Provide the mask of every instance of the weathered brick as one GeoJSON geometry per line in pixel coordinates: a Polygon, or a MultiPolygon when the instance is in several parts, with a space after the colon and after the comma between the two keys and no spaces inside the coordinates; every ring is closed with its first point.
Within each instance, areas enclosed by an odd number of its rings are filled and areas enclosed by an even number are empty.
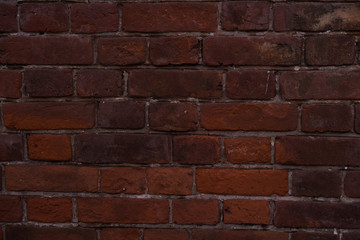
{"type": "Polygon", "coordinates": [[[88,37],[68,37],[46,36],[11,36],[9,37],[0,38],[0,63],[5,64],[44,64],[48,65],[69,64],[77,64],[81,65],[86,64],[92,64],[93,60],[93,51],[92,40],[88,37]]]}
{"type": "Polygon", "coordinates": [[[141,199],[119,198],[80,198],[77,200],[78,204],[78,217],[80,222],[86,222],[93,223],[91,222],[112,223],[153,223],[151,224],[160,223],[168,223],[169,219],[169,204],[167,200],[157,199],[141,199]]]}
{"type": "Polygon", "coordinates": [[[325,3],[280,3],[274,5],[274,29],[277,31],[328,31],[326,30],[335,31],[356,31],[360,30],[360,21],[358,17],[360,14],[360,5],[357,3],[343,3],[339,4],[325,3]]]}
{"type": "Polygon", "coordinates": [[[229,65],[271,65],[269,66],[281,65],[285,66],[299,64],[301,57],[301,43],[300,39],[296,37],[278,36],[272,36],[260,37],[256,36],[248,37],[249,36],[243,37],[224,36],[222,37],[208,37],[203,40],[203,55],[205,64],[212,66],[229,65]]]}
{"type": "Polygon", "coordinates": [[[145,104],[142,102],[108,102],[102,101],[99,106],[98,117],[98,125],[103,128],[116,128],[133,129],[137,129],[145,127],[145,104]]]}
{"type": "Polygon", "coordinates": [[[347,172],[346,175],[344,182],[344,192],[346,196],[350,197],[354,197],[359,198],[360,196],[359,188],[360,186],[360,172],[358,171],[350,171],[352,172],[347,172]]]}
{"type": "Polygon", "coordinates": [[[296,233],[292,233],[292,235],[291,239],[294,240],[338,240],[338,236],[334,234],[324,233],[303,232],[302,232],[294,232],[296,233]]]}
{"type": "Polygon", "coordinates": [[[321,197],[340,197],[341,193],[341,177],[339,172],[324,171],[318,170],[314,171],[310,171],[304,170],[306,171],[294,171],[292,175],[292,195],[298,196],[321,197]]]}
{"type": "Polygon", "coordinates": [[[25,88],[26,94],[31,97],[57,97],[68,96],[72,95],[74,90],[73,87],[72,70],[63,70],[53,69],[49,70],[45,69],[37,70],[32,69],[30,70],[26,70],[24,74],[24,78],[25,88]]]}
{"type": "Polygon", "coordinates": [[[113,96],[114,97],[122,95],[122,85],[121,83],[122,79],[122,75],[120,71],[114,70],[92,69],[86,69],[77,71],[77,94],[82,97],[109,97],[113,96]]]}
{"type": "Polygon", "coordinates": [[[353,116],[351,108],[349,105],[339,104],[312,104],[303,106],[302,113],[302,131],[307,132],[347,132],[352,129],[353,121],[353,116]]]}
{"type": "Polygon", "coordinates": [[[360,235],[360,232],[345,232],[343,235],[342,240],[355,240],[359,239],[360,235]]]}
{"type": "Polygon", "coordinates": [[[246,1],[244,2],[224,2],[222,5],[222,9],[221,22],[223,30],[237,30],[241,31],[252,30],[267,30],[269,26],[270,3],[261,1],[257,2],[246,1]]]}
{"type": "Polygon", "coordinates": [[[119,13],[118,9],[117,4],[105,3],[101,3],[85,4],[79,3],[71,6],[71,31],[75,33],[93,33],[110,32],[114,32],[118,30],[119,26],[119,13]]]}
{"type": "Polygon", "coordinates": [[[254,103],[210,103],[210,104],[201,104],[201,126],[207,130],[233,130],[256,131],[286,131],[295,130],[297,127],[297,106],[292,104],[276,104],[254,103]]]}
{"type": "Polygon", "coordinates": [[[245,224],[270,224],[270,214],[269,205],[268,201],[262,200],[238,200],[232,199],[234,200],[224,200],[224,223],[245,224]]]}
{"type": "Polygon", "coordinates": [[[52,33],[65,32],[69,30],[69,14],[67,6],[64,4],[60,4],[52,3],[50,4],[25,4],[21,5],[20,12],[20,26],[22,31],[27,32],[42,32],[52,33]]]}
{"type": "Polygon", "coordinates": [[[358,133],[360,133],[360,104],[356,104],[355,107],[355,131],[358,133]]]}
{"type": "Polygon", "coordinates": [[[289,99],[297,100],[306,99],[360,99],[360,71],[354,71],[351,70],[347,71],[310,71],[286,72],[280,75],[280,86],[284,99],[289,99]]]}
{"type": "Polygon", "coordinates": [[[254,240],[287,240],[289,235],[285,232],[258,231],[254,230],[229,230],[207,229],[194,229],[192,232],[192,239],[195,240],[237,240],[241,239],[254,240]]]}
{"type": "Polygon", "coordinates": [[[93,103],[81,102],[30,102],[26,103],[11,103],[3,105],[4,124],[7,128],[14,129],[75,129],[79,128],[81,129],[94,127],[95,118],[95,106],[93,103]]]}
{"type": "Polygon", "coordinates": [[[258,196],[283,195],[287,194],[288,190],[288,172],[284,170],[254,170],[232,169],[196,169],[196,180],[197,192],[202,193],[236,195],[249,195],[258,196]]]}
{"type": "Polygon", "coordinates": [[[187,231],[183,229],[145,229],[144,232],[144,240],[166,240],[170,239],[175,240],[187,240],[189,239],[189,235],[187,231]]]}
{"type": "Polygon", "coordinates": [[[168,163],[170,160],[169,143],[168,136],[158,135],[111,135],[93,134],[95,135],[80,135],[75,137],[75,152],[78,162],[89,163],[142,163],[146,164],[153,163],[168,163]]]}
{"type": "Polygon", "coordinates": [[[276,162],[281,164],[302,165],[321,165],[344,166],[350,165],[351,166],[358,166],[359,164],[358,159],[360,155],[360,139],[356,138],[319,137],[309,137],[287,136],[276,138],[276,162]]]}
{"type": "Polygon", "coordinates": [[[355,57],[355,37],[346,35],[335,35],[327,36],[323,35],[323,36],[308,37],[305,42],[305,60],[308,65],[338,65],[353,64],[355,57]]]}
{"type": "Polygon", "coordinates": [[[149,111],[149,120],[150,128],[154,130],[165,131],[192,131],[197,129],[198,117],[197,108],[195,103],[186,102],[182,103],[177,103],[159,102],[150,104],[149,111]]]}
{"type": "Polygon", "coordinates": [[[18,30],[17,21],[17,8],[16,4],[2,3],[0,3],[0,32],[14,32],[18,30]]]}
{"type": "Polygon", "coordinates": [[[173,161],[182,164],[214,164],[220,162],[220,140],[218,137],[210,136],[175,136],[173,140],[173,161]]]}
{"type": "Polygon", "coordinates": [[[359,203],[338,203],[332,202],[288,201],[276,201],[276,207],[274,223],[276,227],[290,227],[295,228],[299,227],[304,228],[359,228],[360,224],[360,207],[359,203]]]}
{"type": "Polygon", "coordinates": [[[233,163],[269,163],[271,160],[271,145],[270,138],[262,137],[241,137],[239,138],[229,138],[225,139],[224,143],[225,149],[225,153],[227,161],[233,163]]]}
{"type": "Polygon", "coordinates": [[[96,229],[94,228],[70,227],[72,228],[66,227],[49,227],[27,226],[23,226],[7,226],[5,233],[6,239],[19,240],[24,240],[24,238],[28,240],[47,240],[51,235],[51,239],[56,240],[61,240],[65,239],[70,240],[97,240],[96,233],[96,229]]]}
{"type": "Polygon", "coordinates": [[[218,223],[220,219],[219,212],[219,205],[218,200],[214,199],[177,199],[173,201],[173,222],[177,224],[197,224],[214,225],[218,223]]]}
{"type": "Polygon", "coordinates": [[[152,64],[157,65],[167,65],[196,64],[199,62],[199,51],[200,45],[198,40],[194,37],[164,37],[160,38],[155,38],[151,39],[150,44],[150,60],[152,64]]]}
{"type": "MultiPolygon", "coordinates": [[[[21,96],[22,78],[21,73],[20,71],[10,70],[0,70],[0,97],[3,98],[20,98],[21,96]]],[[[0,5],[0,10],[1,8],[1,3],[0,5]]]]}
{"type": "Polygon", "coordinates": [[[98,41],[98,63],[105,65],[127,65],[142,64],[146,61],[147,42],[145,38],[127,37],[123,37],[121,38],[100,38],[98,41]]]}
{"type": "Polygon", "coordinates": [[[72,152],[71,141],[70,136],[66,135],[30,135],[29,137],[28,144],[29,158],[32,160],[60,161],[70,161],[72,158],[72,152]]]}
{"type": "Polygon", "coordinates": [[[72,222],[72,200],[69,198],[27,198],[27,215],[29,221],[44,222],[72,222]]]}
{"type": "Polygon", "coordinates": [[[98,174],[96,168],[71,166],[46,166],[24,165],[20,165],[18,166],[6,166],[5,171],[6,189],[16,191],[38,191],[61,192],[97,192],[97,182],[98,174]]]}
{"type": "Polygon", "coordinates": [[[217,5],[214,3],[132,3],[130,4],[124,4],[122,11],[122,18],[123,28],[125,31],[146,32],[189,32],[193,31],[198,32],[204,32],[215,31],[217,28],[217,5]]]}
{"type": "Polygon", "coordinates": [[[146,187],[146,174],[144,168],[137,168],[123,167],[119,168],[113,167],[115,168],[109,168],[101,170],[101,181],[100,183],[102,192],[111,193],[116,193],[137,194],[144,194],[146,187]]]}
{"type": "Polygon", "coordinates": [[[193,169],[189,168],[150,168],[146,170],[147,181],[148,187],[148,194],[159,194],[188,195],[192,193],[193,181],[193,169]]]}
{"type": "Polygon", "coordinates": [[[0,222],[21,222],[22,216],[22,203],[20,197],[10,196],[0,196],[0,222]]]}
{"type": "Polygon", "coordinates": [[[226,77],[226,90],[228,98],[237,99],[272,99],[275,95],[275,77],[273,72],[267,71],[260,71],[246,70],[244,71],[231,71],[227,72],[226,77]]]}
{"type": "Polygon", "coordinates": [[[22,161],[24,156],[24,145],[23,140],[21,135],[17,134],[1,134],[0,137],[0,162],[1,162],[22,161]]]}
{"type": "Polygon", "coordinates": [[[129,95],[136,97],[174,98],[186,98],[190,97],[207,99],[212,98],[217,98],[221,97],[222,84],[221,73],[216,71],[195,71],[157,70],[135,70],[130,72],[129,81],[129,95]]]}
{"type": "Polygon", "coordinates": [[[140,236],[140,231],[139,229],[123,228],[105,228],[101,230],[101,239],[104,240],[139,240],[140,236]]]}

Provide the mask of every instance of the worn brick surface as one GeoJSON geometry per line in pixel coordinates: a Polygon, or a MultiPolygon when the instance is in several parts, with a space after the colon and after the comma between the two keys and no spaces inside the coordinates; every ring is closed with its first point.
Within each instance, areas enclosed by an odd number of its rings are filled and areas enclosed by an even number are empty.
{"type": "Polygon", "coordinates": [[[28,140],[28,144],[29,158],[32,160],[59,161],[68,161],[72,159],[72,149],[70,136],[66,135],[30,135],[28,140]]]}
{"type": "Polygon", "coordinates": [[[20,71],[8,70],[0,70],[0,97],[3,98],[21,98],[22,76],[20,71]]]}
{"type": "Polygon", "coordinates": [[[72,222],[72,200],[69,198],[28,198],[27,200],[28,218],[30,221],[41,222],[72,222]]]}
{"type": "Polygon", "coordinates": [[[101,230],[101,239],[108,240],[138,240],[140,235],[140,230],[136,229],[126,228],[106,228],[101,230]]]}

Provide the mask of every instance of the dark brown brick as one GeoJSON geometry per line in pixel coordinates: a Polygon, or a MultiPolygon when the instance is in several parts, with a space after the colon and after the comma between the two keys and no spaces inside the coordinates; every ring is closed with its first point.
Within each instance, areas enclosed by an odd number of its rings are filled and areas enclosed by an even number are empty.
{"type": "Polygon", "coordinates": [[[309,137],[287,136],[285,137],[278,137],[276,141],[276,162],[281,164],[302,165],[321,165],[344,166],[350,165],[351,166],[359,166],[358,158],[360,155],[360,139],[356,138],[319,137],[309,137]]]}
{"type": "Polygon", "coordinates": [[[10,196],[0,196],[0,222],[21,222],[22,216],[22,203],[20,197],[10,196]]]}
{"type": "Polygon", "coordinates": [[[137,129],[145,127],[145,104],[142,102],[108,102],[102,101],[99,106],[98,119],[98,125],[103,128],[114,128],[133,129],[137,129]]]}
{"type": "Polygon", "coordinates": [[[224,200],[224,223],[245,224],[261,224],[266,225],[270,223],[270,217],[269,202],[264,200],[246,200],[234,199],[232,200],[224,200]]]}
{"type": "Polygon", "coordinates": [[[73,87],[72,70],[55,69],[47,70],[48,69],[36,70],[30,69],[32,70],[26,70],[24,74],[24,79],[26,94],[31,97],[57,97],[68,96],[72,95],[74,90],[73,87]]]}
{"type": "Polygon", "coordinates": [[[301,56],[301,43],[300,39],[296,37],[278,36],[273,36],[259,37],[255,36],[249,37],[248,36],[244,37],[222,36],[224,37],[208,37],[203,40],[203,55],[205,64],[212,66],[229,65],[269,65],[273,66],[277,65],[281,65],[285,66],[299,64],[301,56]]]}
{"type": "Polygon", "coordinates": [[[192,232],[192,239],[195,240],[237,240],[241,239],[252,240],[288,240],[288,234],[284,232],[259,231],[253,230],[228,230],[206,229],[194,229],[192,232]]]}
{"type": "Polygon", "coordinates": [[[139,240],[140,236],[140,231],[139,229],[123,228],[106,228],[101,230],[101,239],[104,240],[139,240]]]}
{"type": "Polygon", "coordinates": [[[349,197],[353,197],[360,198],[360,190],[359,192],[360,184],[360,172],[358,171],[350,171],[352,172],[347,172],[346,175],[344,182],[344,191],[345,195],[349,197]]]}
{"type": "Polygon", "coordinates": [[[303,232],[302,232],[294,232],[296,233],[292,233],[292,235],[291,239],[294,240],[338,240],[338,236],[334,234],[324,233],[303,232]]]}
{"type": "MultiPolygon", "coordinates": [[[[22,76],[20,71],[10,70],[0,70],[0,97],[3,98],[21,98],[22,76]]],[[[0,5],[0,10],[1,8],[1,3],[0,5]]]]}
{"type": "Polygon", "coordinates": [[[44,222],[72,222],[72,198],[27,198],[27,215],[29,221],[44,222]]]}
{"type": "Polygon", "coordinates": [[[241,31],[252,30],[268,30],[269,25],[270,2],[256,2],[246,1],[244,2],[224,2],[222,5],[222,9],[221,22],[223,30],[237,30],[241,31]]]}
{"type": "Polygon", "coordinates": [[[175,240],[187,240],[189,239],[189,235],[187,231],[183,229],[145,229],[144,232],[144,240],[166,240],[170,239],[175,240]]]}
{"type": "Polygon", "coordinates": [[[29,158],[32,160],[58,161],[70,161],[72,158],[72,153],[71,140],[69,135],[55,135],[45,134],[43,135],[30,135],[28,141],[28,146],[29,158]]]}
{"type": "Polygon", "coordinates": [[[21,135],[15,134],[1,134],[0,137],[0,162],[22,161],[24,156],[24,145],[23,140],[21,135]]]}
{"type": "Polygon", "coordinates": [[[220,140],[218,137],[208,136],[175,136],[173,140],[173,161],[178,163],[185,164],[214,164],[220,162],[220,140]]]}
{"type": "Polygon", "coordinates": [[[17,8],[16,4],[2,3],[0,3],[0,32],[14,32],[18,30],[17,21],[17,8]]]}
{"type": "Polygon", "coordinates": [[[355,131],[358,133],[360,133],[360,104],[356,104],[355,107],[355,131]]]}
{"type": "Polygon", "coordinates": [[[153,163],[167,163],[170,161],[169,142],[167,137],[162,135],[109,135],[95,134],[93,135],[80,135],[75,137],[75,152],[78,162],[89,163],[142,163],[146,164],[153,163]]]}
{"type": "Polygon", "coordinates": [[[145,32],[189,32],[193,31],[198,32],[204,32],[215,31],[217,28],[217,5],[214,3],[187,3],[138,3],[124,4],[122,16],[123,29],[126,31],[145,32]]]}
{"type": "Polygon", "coordinates": [[[360,232],[347,232],[343,234],[342,240],[358,240],[360,237],[360,232]]]}
{"type": "Polygon", "coordinates": [[[174,98],[186,98],[190,97],[207,99],[212,98],[217,98],[221,97],[222,84],[221,79],[221,73],[216,71],[191,71],[161,70],[135,70],[130,72],[129,81],[129,95],[136,97],[174,98]]]}
{"type": "Polygon", "coordinates": [[[267,71],[258,71],[246,70],[244,71],[231,71],[227,72],[226,77],[226,90],[228,98],[237,99],[272,99],[275,95],[275,77],[273,72],[267,71]]]}
{"type": "Polygon", "coordinates": [[[276,201],[276,207],[274,223],[276,227],[309,228],[359,228],[360,224],[360,207],[359,203],[340,203],[300,201],[276,201]]]}

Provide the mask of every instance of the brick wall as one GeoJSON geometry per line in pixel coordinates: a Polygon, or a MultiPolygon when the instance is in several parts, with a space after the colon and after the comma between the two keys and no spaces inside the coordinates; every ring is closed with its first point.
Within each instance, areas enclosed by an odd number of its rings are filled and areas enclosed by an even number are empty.
{"type": "Polygon", "coordinates": [[[360,37],[360,5],[358,1],[222,1],[158,0],[102,1],[98,0],[40,1],[0,1],[0,240],[116,240],[163,240],[167,239],[184,240],[307,240],[312,239],[355,240],[360,238],[360,64],[358,41],[360,37]]]}

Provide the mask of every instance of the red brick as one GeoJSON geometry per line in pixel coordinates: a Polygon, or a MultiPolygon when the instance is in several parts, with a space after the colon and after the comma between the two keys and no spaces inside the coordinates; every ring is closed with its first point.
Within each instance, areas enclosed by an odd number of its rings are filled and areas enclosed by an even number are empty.
{"type": "Polygon", "coordinates": [[[17,8],[16,4],[14,4],[0,3],[0,32],[14,32],[18,30],[17,21],[17,8]]]}
{"type": "Polygon", "coordinates": [[[318,170],[316,171],[294,171],[292,177],[292,195],[298,196],[321,197],[340,197],[341,193],[341,177],[339,172],[324,171],[318,170]]]}
{"type": "Polygon", "coordinates": [[[138,229],[122,228],[124,229],[118,228],[106,228],[101,230],[101,239],[104,240],[139,240],[140,238],[140,230],[138,229]]]}
{"type": "Polygon", "coordinates": [[[237,240],[241,239],[254,240],[288,240],[288,233],[284,232],[259,231],[253,230],[228,230],[206,229],[194,229],[192,232],[192,239],[195,240],[237,240]]]}
{"type": "Polygon", "coordinates": [[[222,5],[222,14],[221,18],[222,28],[225,30],[237,30],[241,31],[252,30],[268,30],[269,25],[270,2],[253,2],[247,1],[249,2],[224,2],[222,5]]]}
{"type": "Polygon", "coordinates": [[[27,210],[28,208],[27,214],[29,222],[30,221],[43,222],[72,222],[72,200],[69,198],[27,198],[27,210]]]}
{"type": "Polygon", "coordinates": [[[360,104],[356,104],[355,107],[355,115],[356,113],[355,120],[355,131],[358,133],[360,133],[360,104]]]}
{"type": "Polygon", "coordinates": [[[61,192],[97,192],[97,180],[98,176],[96,168],[71,166],[50,166],[20,165],[18,166],[8,166],[5,168],[6,184],[7,190],[20,191],[38,191],[61,192]]]}
{"type": "MultiPolygon", "coordinates": [[[[21,96],[22,78],[21,73],[20,71],[10,70],[0,70],[0,97],[7,98],[20,98],[21,96]]],[[[0,10],[1,8],[1,3],[0,5],[0,10]]]]}
{"type": "Polygon", "coordinates": [[[142,102],[108,102],[102,101],[99,106],[98,119],[98,125],[103,128],[116,128],[133,129],[137,129],[145,127],[145,104],[142,102]]]}
{"type": "Polygon", "coordinates": [[[91,128],[94,126],[95,118],[95,107],[93,103],[81,102],[34,102],[28,103],[11,103],[3,105],[4,124],[7,128],[14,129],[24,129],[28,130],[33,129],[78,129],[91,128]]]}
{"type": "Polygon", "coordinates": [[[285,72],[280,77],[280,86],[284,99],[293,99],[295,100],[306,99],[360,99],[360,84],[355,79],[360,79],[360,71],[347,71],[317,71],[285,72]]]}
{"type": "Polygon", "coordinates": [[[118,8],[116,4],[105,3],[83,4],[75,4],[71,6],[71,28],[72,32],[77,33],[93,33],[110,32],[114,32],[118,30],[119,24],[119,13],[118,8]]]}
{"type": "Polygon", "coordinates": [[[352,129],[353,121],[353,117],[351,108],[349,105],[337,104],[312,104],[303,106],[302,113],[302,131],[307,132],[347,132],[352,129]]]}
{"type": "Polygon", "coordinates": [[[224,223],[245,224],[270,224],[270,214],[269,205],[268,201],[262,200],[242,200],[235,199],[231,200],[224,200],[224,223]]]}
{"type": "Polygon", "coordinates": [[[4,239],[2,237],[3,233],[2,232],[2,228],[0,228],[0,240],[4,239]]]}
{"type": "Polygon", "coordinates": [[[24,145],[23,140],[21,135],[15,134],[0,134],[0,162],[1,162],[22,161],[24,156],[24,145]]]}
{"type": "Polygon", "coordinates": [[[123,28],[125,31],[146,32],[205,32],[216,31],[217,27],[217,5],[214,3],[135,3],[131,4],[124,4],[123,9],[122,18],[123,28]]]}
{"type": "Polygon", "coordinates": [[[344,182],[344,191],[345,195],[349,197],[353,197],[360,198],[360,194],[359,190],[360,186],[360,172],[358,171],[350,171],[352,172],[347,172],[346,175],[344,182]]]}
{"type": "Polygon", "coordinates": [[[214,164],[220,162],[220,140],[218,137],[208,136],[175,136],[173,140],[173,161],[182,164],[214,164]]]}
{"type": "Polygon", "coordinates": [[[53,240],[64,240],[62,239],[71,240],[96,240],[96,229],[94,228],[70,227],[72,228],[66,227],[42,227],[34,226],[28,225],[30,226],[6,226],[6,239],[19,240],[23,240],[25,236],[26,240],[45,240],[50,238],[53,240]]]}
{"type": "Polygon", "coordinates": [[[22,216],[22,203],[20,197],[10,196],[0,196],[0,222],[21,222],[22,216]]]}
{"type": "Polygon", "coordinates": [[[93,135],[80,135],[75,137],[75,152],[78,162],[89,163],[141,163],[145,164],[156,163],[168,163],[170,160],[170,155],[169,148],[170,144],[167,136],[159,135],[109,135],[95,134],[93,135]]]}
{"type": "Polygon", "coordinates": [[[52,33],[65,32],[69,30],[69,14],[67,6],[64,4],[22,4],[20,11],[20,22],[21,30],[25,32],[45,32],[52,33]]]}
{"type": "Polygon", "coordinates": [[[136,97],[174,98],[186,98],[190,97],[208,99],[217,98],[221,97],[222,84],[221,73],[216,71],[195,71],[157,70],[135,70],[130,72],[129,81],[129,95],[136,97]]]}
{"type": "Polygon", "coordinates": [[[344,203],[332,202],[288,201],[276,201],[276,207],[274,223],[276,227],[307,228],[359,228],[360,224],[360,207],[359,203],[344,203]]]}
{"type": "Polygon", "coordinates": [[[187,240],[189,239],[189,235],[187,231],[183,229],[145,229],[144,232],[144,240],[166,240],[170,239],[175,240],[187,240]]]}
{"type": "Polygon", "coordinates": [[[92,40],[88,37],[68,37],[46,36],[12,36],[8,37],[0,38],[0,63],[7,64],[44,64],[48,65],[71,64],[78,64],[80,65],[93,63],[93,51],[92,40]]]}
{"type": "Polygon", "coordinates": [[[199,51],[200,45],[198,40],[194,37],[164,37],[160,38],[155,38],[151,39],[150,44],[150,60],[152,64],[157,65],[166,65],[197,64],[199,61],[199,51]]]}
{"type": "Polygon", "coordinates": [[[153,223],[151,224],[159,223],[168,223],[169,219],[169,204],[167,200],[151,199],[141,199],[119,198],[81,198],[77,200],[78,204],[78,216],[80,222],[87,222],[94,223],[98,222],[103,223],[153,223]]]}
{"type": "Polygon", "coordinates": [[[219,212],[219,205],[218,200],[214,199],[177,199],[173,201],[173,222],[177,224],[195,224],[214,225],[218,223],[220,219],[219,212]]]}
{"type": "Polygon", "coordinates": [[[355,37],[346,35],[335,35],[327,36],[322,36],[310,37],[306,39],[305,46],[305,60],[308,65],[336,65],[353,64],[355,57],[355,37]]]}
{"type": "Polygon", "coordinates": [[[31,97],[55,97],[68,96],[72,95],[74,90],[73,87],[72,70],[63,70],[53,69],[49,70],[43,69],[41,70],[26,70],[24,74],[24,78],[25,88],[27,95],[31,97]]]}
{"type": "Polygon", "coordinates": [[[269,163],[271,160],[271,145],[270,138],[262,137],[242,137],[238,138],[228,138],[224,140],[225,148],[225,153],[227,161],[233,163],[269,163]]]}
{"type": "Polygon", "coordinates": [[[162,194],[183,195],[189,195],[192,193],[193,181],[193,169],[189,168],[150,168],[146,170],[148,189],[148,194],[162,194]]]}
{"type": "Polygon", "coordinates": [[[204,39],[203,44],[203,55],[205,64],[212,66],[229,65],[268,65],[272,66],[277,65],[283,65],[285,66],[299,64],[301,57],[301,43],[300,39],[296,37],[278,36],[272,36],[260,37],[256,36],[248,37],[249,36],[243,37],[224,36],[222,37],[209,37],[204,39]]]}
{"type": "Polygon", "coordinates": [[[275,97],[275,77],[273,72],[267,71],[260,71],[246,70],[244,71],[231,71],[227,72],[226,77],[226,90],[228,98],[237,99],[270,99],[275,97]]]}
{"type": "Polygon", "coordinates": [[[207,130],[233,130],[256,131],[286,131],[295,130],[297,127],[297,106],[290,104],[276,104],[254,103],[210,103],[210,104],[201,104],[201,126],[207,130]]]}
{"type": "Polygon", "coordinates": [[[275,194],[280,195],[285,195],[288,191],[288,172],[284,170],[269,170],[265,169],[261,170],[225,169],[197,169],[196,174],[196,178],[197,192],[202,193],[236,195],[270,196],[275,194]]]}
{"type": "Polygon", "coordinates": [[[108,193],[115,193],[138,194],[144,194],[146,187],[146,176],[145,169],[141,168],[120,167],[122,168],[109,168],[101,170],[101,183],[100,183],[102,191],[108,193]]]}
{"type": "Polygon", "coordinates": [[[343,235],[342,240],[356,240],[360,238],[360,232],[347,232],[343,233],[343,235]]]}
{"type": "Polygon", "coordinates": [[[150,104],[149,111],[149,121],[151,130],[168,131],[192,131],[197,129],[198,117],[197,108],[195,103],[186,102],[184,103],[177,103],[159,102],[150,104]]]}
{"type": "Polygon", "coordinates": [[[142,64],[146,61],[147,42],[145,38],[127,37],[123,37],[121,38],[102,38],[98,40],[98,63],[105,65],[127,65],[142,64]]]}
{"type": "Polygon", "coordinates": [[[319,137],[307,137],[287,136],[285,137],[278,137],[276,141],[276,162],[280,164],[303,165],[320,165],[343,166],[358,166],[358,156],[360,156],[360,139],[356,138],[319,137]]]}
{"type": "Polygon", "coordinates": [[[322,233],[304,232],[294,232],[296,233],[292,233],[292,235],[291,239],[294,240],[338,240],[338,236],[333,234],[326,233],[322,233]]]}
{"type": "Polygon", "coordinates": [[[71,140],[69,135],[29,135],[28,145],[29,157],[32,160],[61,161],[70,161],[72,158],[71,140]]]}
{"type": "Polygon", "coordinates": [[[277,31],[324,31],[328,30],[333,31],[356,31],[360,30],[360,21],[358,17],[360,14],[360,6],[356,3],[352,4],[343,3],[339,4],[325,3],[279,3],[274,6],[274,29],[277,31]]]}
{"type": "Polygon", "coordinates": [[[122,95],[122,85],[121,83],[122,79],[122,75],[120,71],[114,70],[92,69],[86,69],[77,71],[77,94],[82,97],[114,97],[122,95]]]}

